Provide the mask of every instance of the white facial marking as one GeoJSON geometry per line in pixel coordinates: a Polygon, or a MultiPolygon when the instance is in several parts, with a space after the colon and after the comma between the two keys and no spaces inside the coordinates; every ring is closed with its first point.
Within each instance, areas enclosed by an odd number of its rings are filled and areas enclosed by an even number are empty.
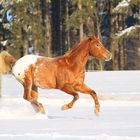
{"type": "Polygon", "coordinates": [[[106,61],[110,61],[112,59],[112,55],[111,53],[109,57],[104,60],[106,61]]]}
{"type": "Polygon", "coordinates": [[[38,58],[42,56],[32,55],[27,55],[25,56],[24,56],[18,60],[15,64],[12,69],[12,72],[17,79],[22,82],[24,82],[24,76],[25,72],[31,64],[35,64],[36,63],[38,58]]]}

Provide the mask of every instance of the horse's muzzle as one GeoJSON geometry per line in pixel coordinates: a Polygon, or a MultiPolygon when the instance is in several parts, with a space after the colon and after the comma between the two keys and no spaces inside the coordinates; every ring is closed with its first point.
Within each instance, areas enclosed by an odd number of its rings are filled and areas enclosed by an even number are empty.
{"type": "Polygon", "coordinates": [[[112,58],[112,54],[110,53],[106,55],[108,56],[105,57],[105,61],[110,61],[112,58]]]}

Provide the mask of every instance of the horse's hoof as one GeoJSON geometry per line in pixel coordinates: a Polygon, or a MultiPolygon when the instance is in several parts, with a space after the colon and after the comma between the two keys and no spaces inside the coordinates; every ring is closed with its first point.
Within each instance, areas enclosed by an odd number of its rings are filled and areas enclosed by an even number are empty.
{"type": "Polygon", "coordinates": [[[44,108],[40,108],[42,109],[39,109],[39,112],[43,114],[46,114],[46,112],[44,108]]]}
{"type": "Polygon", "coordinates": [[[61,110],[65,110],[69,109],[68,105],[63,105],[61,109],[61,110]]]}
{"type": "Polygon", "coordinates": [[[45,110],[40,110],[37,112],[40,112],[42,114],[46,114],[45,110]]]}
{"type": "Polygon", "coordinates": [[[47,113],[44,111],[40,113],[45,114],[47,113]]]}
{"type": "Polygon", "coordinates": [[[46,114],[46,111],[41,109],[35,109],[36,113],[46,114]]]}
{"type": "Polygon", "coordinates": [[[96,115],[96,116],[100,116],[100,115],[99,111],[95,109],[94,111],[96,115]]]}

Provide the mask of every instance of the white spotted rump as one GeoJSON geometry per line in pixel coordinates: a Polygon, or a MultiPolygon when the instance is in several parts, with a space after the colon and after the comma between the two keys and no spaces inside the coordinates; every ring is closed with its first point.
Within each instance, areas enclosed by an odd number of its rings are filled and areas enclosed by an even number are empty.
{"type": "Polygon", "coordinates": [[[35,64],[36,63],[38,58],[42,56],[32,55],[27,55],[25,56],[24,56],[18,60],[15,64],[12,69],[12,72],[16,78],[18,80],[23,83],[24,81],[24,74],[25,72],[31,64],[35,64]]]}

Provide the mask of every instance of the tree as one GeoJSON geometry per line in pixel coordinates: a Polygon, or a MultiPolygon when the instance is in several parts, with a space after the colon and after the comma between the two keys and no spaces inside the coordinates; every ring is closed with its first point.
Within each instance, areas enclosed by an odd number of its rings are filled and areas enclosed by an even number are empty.
{"type": "MultiPolygon", "coordinates": [[[[74,10],[67,20],[66,23],[67,26],[66,30],[74,29],[78,30],[79,34],[78,33],[80,40],[85,37],[83,36],[97,35],[101,38],[99,39],[103,39],[103,35],[104,30],[103,23],[107,18],[104,16],[107,16],[103,13],[108,12],[110,13],[109,9],[110,3],[109,1],[99,1],[87,0],[89,1],[81,0],[73,0],[72,3],[74,10]]],[[[94,60],[94,64],[92,59],[90,59],[87,64],[87,69],[93,70],[91,69],[97,69],[103,70],[105,65],[103,61],[94,60]],[[94,68],[93,68],[93,64],[94,66],[94,68]]],[[[107,21],[107,26],[105,24],[105,28],[106,27],[110,25],[109,24],[107,21]]]]}
{"type": "MultiPolygon", "coordinates": [[[[9,30],[9,26],[10,26],[9,22],[7,18],[7,13],[6,13],[3,5],[2,4],[1,2],[0,4],[0,51],[5,50],[6,50],[7,47],[6,47],[8,44],[8,39],[9,39],[11,34],[9,30]]],[[[10,15],[9,16],[10,18],[10,15]]]]}
{"type": "Polygon", "coordinates": [[[132,0],[130,1],[124,0],[122,1],[121,1],[113,8],[112,13],[114,17],[114,19],[112,18],[112,26],[111,26],[113,30],[112,35],[113,42],[115,42],[116,49],[114,49],[114,58],[113,69],[117,69],[121,70],[126,69],[138,69],[139,64],[139,46],[140,38],[139,34],[140,30],[140,24],[139,26],[140,20],[139,21],[140,13],[138,6],[139,7],[140,5],[139,0],[132,0]],[[114,23],[115,25],[114,27],[113,25],[114,23]]]}
{"type": "Polygon", "coordinates": [[[43,43],[44,38],[42,30],[42,23],[40,5],[40,1],[38,0],[30,0],[18,1],[14,0],[10,1],[6,1],[2,0],[5,5],[5,12],[10,11],[11,16],[12,14],[12,19],[10,22],[10,30],[12,34],[11,36],[10,43],[9,47],[7,48],[18,57],[19,57],[22,55],[28,54],[29,48],[29,47],[33,47],[35,52],[43,52],[44,50],[44,41],[43,43]]]}
{"type": "Polygon", "coordinates": [[[52,50],[53,54],[58,55],[62,54],[61,50],[62,51],[60,47],[61,45],[60,46],[61,40],[60,42],[61,37],[60,32],[60,0],[55,1],[53,0],[51,2],[51,6],[52,14],[51,12],[52,22],[52,50]]]}
{"type": "Polygon", "coordinates": [[[62,55],[79,41],[79,40],[84,39],[85,36],[98,35],[105,46],[112,52],[113,56],[112,61],[105,63],[101,61],[90,59],[87,64],[87,69],[90,70],[94,69],[103,70],[108,70],[139,69],[140,67],[139,60],[140,56],[139,35],[140,13],[139,7],[140,5],[139,0],[73,0],[13,0],[9,1],[5,0],[1,0],[0,5],[2,5],[0,12],[3,20],[0,20],[0,44],[2,49],[7,49],[14,55],[18,57],[22,56],[28,53],[38,53],[42,55],[51,56],[62,55]],[[10,20],[4,20],[8,18],[10,17],[10,20]]]}
{"type": "Polygon", "coordinates": [[[50,11],[51,5],[49,0],[46,0],[46,31],[45,29],[46,33],[46,52],[47,56],[50,56],[48,57],[52,56],[51,46],[52,42],[51,43],[52,39],[51,26],[51,22],[50,11]]]}

